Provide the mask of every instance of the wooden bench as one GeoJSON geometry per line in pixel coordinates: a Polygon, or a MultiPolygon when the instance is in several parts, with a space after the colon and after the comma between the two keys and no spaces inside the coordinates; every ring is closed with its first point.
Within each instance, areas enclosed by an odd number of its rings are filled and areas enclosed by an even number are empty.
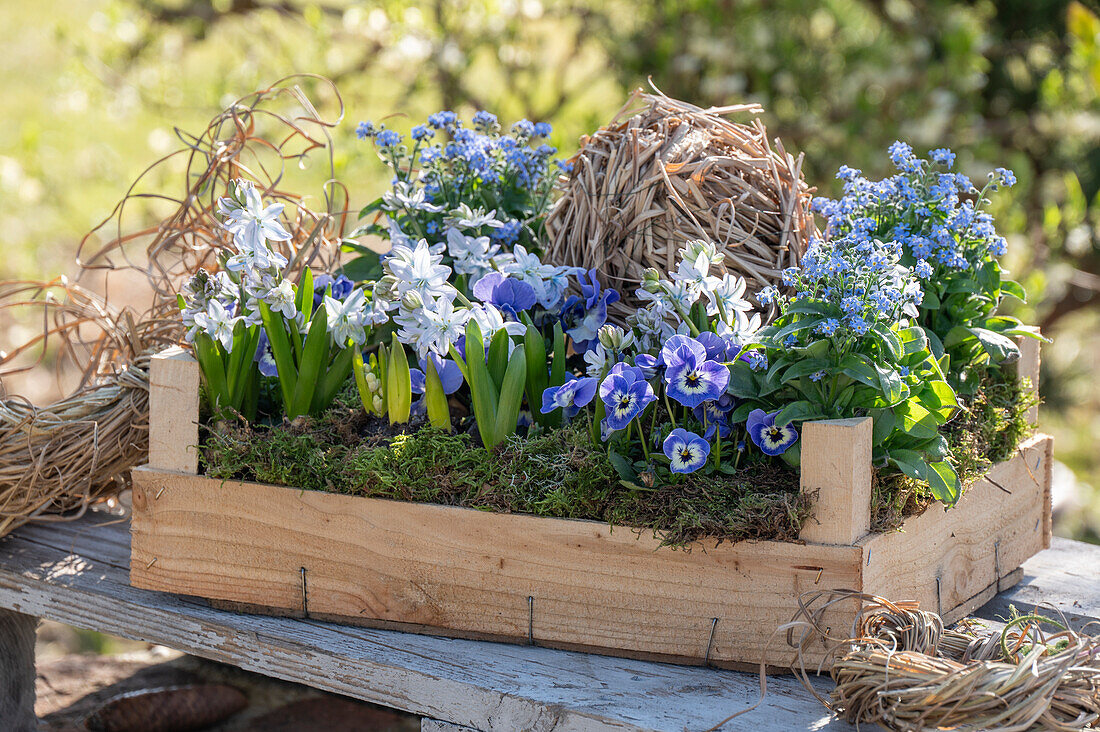
{"type": "MultiPolygon", "coordinates": [[[[0,729],[21,732],[35,729],[33,710],[35,624],[38,617],[170,647],[261,673],[423,716],[422,729],[430,732],[552,730],[702,730],[757,701],[760,679],[754,674],[644,662],[525,646],[461,640],[343,626],[325,622],[238,614],[211,608],[202,600],[135,589],[128,584],[130,542],[128,521],[94,511],[76,522],[24,527],[0,541],[0,729]]],[[[1024,566],[1022,581],[987,604],[978,615],[995,618],[1014,604],[1022,608],[1045,602],[1062,610],[1076,626],[1100,618],[1100,547],[1058,539],[1024,566]]],[[[855,729],[834,719],[792,676],[770,678],[764,705],[724,726],[725,732],[815,729],[830,732],[855,729]]],[[[824,695],[832,684],[825,677],[814,682],[824,695]]]]}

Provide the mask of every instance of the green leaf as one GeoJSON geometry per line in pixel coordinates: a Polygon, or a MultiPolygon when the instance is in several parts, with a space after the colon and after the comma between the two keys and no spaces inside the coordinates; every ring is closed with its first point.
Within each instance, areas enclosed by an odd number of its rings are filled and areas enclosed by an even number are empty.
{"type": "Polygon", "coordinates": [[[224,363],[221,356],[220,347],[206,333],[198,332],[194,340],[194,351],[209,391],[216,402],[215,407],[224,407],[229,406],[230,398],[226,379],[224,363]]]}
{"type": "Polygon", "coordinates": [[[387,380],[388,397],[387,397],[389,420],[389,424],[402,423],[408,423],[411,411],[411,383],[410,370],[404,348],[394,332],[392,336],[389,358],[387,380]]]}
{"type": "Polygon", "coordinates": [[[804,330],[811,330],[818,325],[825,322],[826,318],[822,317],[803,319],[796,320],[780,328],[769,336],[769,340],[777,344],[781,344],[786,337],[804,330]]]}
{"type": "Polygon", "coordinates": [[[927,463],[922,455],[915,451],[899,449],[893,449],[889,451],[889,461],[893,464],[905,475],[917,481],[926,482],[927,463]]]}
{"type": "Polygon", "coordinates": [[[1019,283],[1011,280],[1002,280],[1000,287],[1001,292],[1017,299],[1024,303],[1028,302],[1025,288],[1019,283]]]}
{"type": "Polygon", "coordinates": [[[545,341],[541,333],[534,325],[529,323],[524,336],[524,344],[526,355],[526,386],[527,400],[534,419],[540,426],[549,426],[547,416],[541,413],[542,394],[549,385],[545,341]]]}
{"type": "Polygon", "coordinates": [[[489,449],[493,444],[494,432],[498,403],[498,390],[491,378],[485,362],[485,352],[482,332],[475,319],[471,318],[466,325],[466,365],[471,392],[471,401],[480,436],[484,445],[489,449]]]}
{"type": "Polygon", "coordinates": [[[294,391],[292,403],[287,416],[291,419],[309,413],[322,368],[328,362],[330,338],[327,329],[327,320],[323,304],[315,313],[302,349],[302,356],[299,366],[297,382],[294,391]]]}
{"type": "Polygon", "coordinates": [[[897,334],[903,345],[904,355],[908,356],[927,350],[930,344],[923,328],[915,326],[901,330],[897,334]]]}
{"type": "MultiPolygon", "coordinates": [[[[295,307],[300,312],[304,312],[305,300],[308,296],[310,307],[312,308],[314,289],[312,272],[307,266],[303,271],[295,293],[295,307]]],[[[306,314],[306,321],[309,321],[309,314],[306,314]]]]}
{"type": "Polygon", "coordinates": [[[615,469],[620,478],[631,483],[637,480],[637,473],[631,461],[614,450],[609,450],[608,455],[609,461],[615,469]]]}
{"type": "Polygon", "coordinates": [[[934,496],[948,506],[954,506],[961,496],[962,490],[961,483],[954,468],[946,461],[940,461],[927,464],[926,480],[934,496]]]}
{"type": "Polygon", "coordinates": [[[806,400],[799,400],[786,405],[780,410],[775,419],[775,425],[779,427],[785,426],[795,420],[800,421],[825,418],[818,406],[806,400]]]}
{"type": "Polygon", "coordinates": [[[370,390],[365,379],[366,373],[366,365],[359,349],[353,349],[354,353],[353,364],[353,371],[360,400],[365,411],[369,414],[375,414],[373,404],[373,395],[370,390]]]}
{"type": "Polygon", "coordinates": [[[311,406],[311,413],[319,414],[329,407],[344,385],[351,370],[354,357],[358,350],[354,343],[340,350],[336,357],[332,358],[321,380],[319,387],[315,392],[314,400],[311,406]]]}
{"type": "Polygon", "coordinates": [[[956,394],[949,384],[942,380],[933,380],[925,383],[925,393],[930,393],[932,398],[928,400],[929,406],[933,406],[944,421],[950,418],[959,407],[956,394]]]}
{"type": "Polygon", "coordinates": [[[876,334],[886,347],[894,359],[898,359],[902,358],[904,354],[902,343],[896,334],[882,324],[878,323],[872,327],[872,332],[876,334]]]}
{"type": "Polygon", "coordinates": [[[288,339],[285,320],[281,314],[277,315],[272,312],[267,304],[260,300],[259,306],[264,329],[268,337],[273,356],[278,372],[278,379],[285,412],[289,415],[292,408],[294,394],[297,382],[298,374],[293,355],[292,347],[288,339]]]}
{"type": "Polygon", "coordinates": [[[432,358],[427,358],[426,362],[425,377],[425,404],[429,423],[434,427],[450,431],[451,426],[448,401],[432,358]]]}
{"type": "Polygon", "coordinates": [[[919,404],[913,399],[909,399],[894,407],[895,416],[899,419],[899,428],[907,434],[924,439],[933,439],[938,433],[939,422],[928,410],[919,404]]]}
{"type": "Polygon", "coordinates": [[[379,197],[362,208],[359,213],[359,219],[364,218],[371,214],[379,211],[382,209],[383,199],[379,197]]]}
{"type": "Polygon", "coordinates": [[[874,367],[863,357],[857,354],[849,354],[841,360],[840,364],[841,372],[845,375],[854,380],[876,389],[881,389],[881,383],[874,367]]]}
{"type": "Polygon", "coordinates": [[[762,394],[757,375],[751,369],[748,364],[742,361],[738,361],[729,366],[730,377],[726,392],[738,398],[755,398],[762,394]]]}
{"type": "Polygon", "coordinates": [[[905,388],[900,376],[897,371],[892,368],[874,363],[872,365],[876,373],[882,392],[884,398],[891,405],[896,404],[905,398],[905,388]]]}
{"type": "Polygon", "coordinates": [[[784,372],[781,381],[785,383],[801,377],[811,375],[820,371],[828,372],[832,371],[832,363],[827,360],[823,359],[810,358],[797,361],[784,372]]]}
{"type": "Polygon", "coordinates": [[[506,329],[502,328],[496,332],[491,341],[488,352],[487,367],[494,384],[499,388],[503,380],[509,361],[509,346],[510,336],[506,329]]]}
{"type": "Polygon", "coordinates": [[[523,398],[526,375],[526,361],[525,348],[522,344],[515,347],[508,361],[505,374],[502,380],[499,396],[499,406],[496,416],[494,431],[494,446],[515,432],[523,398]]]}
{"type": "Polygon", "coordinates": [[[383,272],[380,255],[368,250],[367,253],[346,262],[340,268],[344,275],[355,282],[374,281],[381,279],[383,272]]]}
{"type": "Polygon", "coordinates": [[[976,336],[982,347],[995,363],[1010,363],[1018,360],[1020,354],[1019,349],[1014,341],[1004,335],[984,328],[970,328],[969,331],[976,336]]]}

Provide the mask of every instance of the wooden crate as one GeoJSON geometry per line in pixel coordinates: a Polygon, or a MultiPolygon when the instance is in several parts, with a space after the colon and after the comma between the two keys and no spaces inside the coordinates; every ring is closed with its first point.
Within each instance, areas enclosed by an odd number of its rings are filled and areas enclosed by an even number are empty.
{"type": "MultiPolygon", "coordinates": [[[[949,512],[934,508],[905,522],[902,532],[869,534],[871,427],[869,418],[804,424],[802,489],[817,492],[815,517],[801,533],[805,544],[753,541],[718,546],[697,544],[689,551],[660,548],[654,538],[597,522],[482,512],[464,508],[383,500],[207,478],[197,474],[199,369],[187,353],[175,348],[154,358],[151,373],[150,463],[134,471],[131,583],[142,588],[199,596],[240,609],[453,636],[496,639],[636,657],[741,668],[757,664],[776,626],[792,618],[802,592],[845,588],[918,602],[953,621],[1018,580],[1020,564],[1050,543],[1051,438],[1040,434],[1026,441],[1012,460],[998,465],[949,512]]],[[[782,638],[772,640],[767,661],[780,668],[795,658],[782,638]]],[[[827,618],[832,628],[847,628],[856,613],[855,603],[838,607],[827,618]]],[[[1037,380],[1038,348],[1026,348],[1020,369],[1037,380]]],[[[813,646],[806,658],[819,658],[822,648],[813,646]]]]}

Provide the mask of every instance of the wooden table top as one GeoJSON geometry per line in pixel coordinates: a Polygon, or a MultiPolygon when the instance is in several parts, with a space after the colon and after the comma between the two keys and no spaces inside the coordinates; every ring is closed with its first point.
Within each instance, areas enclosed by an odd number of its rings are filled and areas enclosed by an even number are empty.
{"type": "MultiPolygon", "coordinates": [[[[346,626],[311,620],[266,617],[215,610],[199,599],[135,589],[128,584],[130,549],[128,520],[93,511],[77,521],[23,527],[0,541],[0,607],[122,637],[160,644],[264,674],[487,732],[526,730],[702,730],[757,701],[760,692],[758,675],[638,661],[518,645],[462,640],[346,626]]],[[[1056,538],[1051,548],[1025,563],[1023,581],[999,595],[976,614],[992,620],[1007,613],[1010,604],[1027,610],[1039,603],[1050,603],[1078,626],[1100,618],[1100,547],[1056,538]]],[[[763,705],[722,727],[725,732],[811,729],[838,732],[856,729],[835,719],[791,676],[772,676],[763,705]]],[[[827,677],[814,680],[816,691],[825,696],[832,685],[827,677]]]]}

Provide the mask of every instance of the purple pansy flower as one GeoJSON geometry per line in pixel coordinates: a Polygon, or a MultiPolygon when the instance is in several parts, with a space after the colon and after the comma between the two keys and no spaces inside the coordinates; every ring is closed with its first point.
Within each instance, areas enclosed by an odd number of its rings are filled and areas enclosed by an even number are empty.
{"type": "Polygon", "coordinates": [[[491,272],[477,280],[472,289],[472,294],[479,300],[493,305],[514,318],[518,318],[517,314],[534,306],[537,298],[534,288],[526,282],[512,278],[500,272],[491,272]]]}
{"type": "MultiPolygon", "coordinates": [[[[460,368],[457,363],[450,359],[445,359],[433,352],[429,352],[427,357],[431,359],[442,386],[445,394],[450,395],[454,393],[460,388],[464,381],[460,368]]],[[[426,389],[426,375],[427,367],[425,358],[420,358],[419,367],[410,369],[412,392],[418,394],[424,393],[426,389]]]]}
{"type": "Polygon", "coordinates": [[[621,363],[616,365],[600,385],[600,395],[606,406],[606,425],[613,430],[623,429],[651,403],[657,399],[655,393],[638,368],[621,363]]]}
{"type": "Polygon", "coordinates": [[[595,377],[572,378],[560,387],[550,387],[544,390],[542,397],[543,401],[540,411],[544,414],[549,413],[559,408],[563,409],[566,416],[571,417],[592,400],[595,394],[597,386],[595,377]]]}
{"type": "Polygon", "coordinates": [[[708,442],[694,433],[681,428],[676,428],[669,433],[663,444],[663,452],[669,458],[671,471],[678,473],[691,473],[697,470],[705,464],[710,452],[710,446],[708,442]]]}
{"type": "Polygon", "coordinates": [[[599,328],[605,324],[607,317],[607,306],[619,300],[620,296],[616,290],[609,288],[603,290],[596,276],[596,270],[592,269],[587,272],[588,282],[580,278],[581,296],[571,295],[562,306],[561,317],[565,331],[573,340],[575,350],[579,353],[585,352],[596,346],[599,328]]]}
{"type": "MultiPolygon", "coordinates": [[[[696,340],[680,336],[684,341],[670,353],[666,353],[669,343],[662,351],[661,357],[665,360],[667,367],[664,377],[667,385],[667,394],[681,404],[693,409],[708,400],[717,400],[723,395],[729,382],[729,369],[718,362],[706,359],[705,347],[696,340]]],[[[670,344],[677,336],[669,338],[670,344]]]]}
{"type": "Polygon", "coordinates": [[[331,295],[335,300],[342,301],[353,291],[355,286],[353,281],[342,274],[337,275],[335,278],[328,274],[323,274],[315,277],[313,281],[314,289],[314,308],[317,308],[321,303],[327,287],[331,286],[331,295]]]}
{"type": "Polygon", "coordinates": [[[254,357],[258,369],[261,374],[266,377],[274,377],[278,375],[278,369],[272,352],[270,348],[270,343],[265,330],[261,328],[256,353],[254,357]]]}
{"type": "Polygon", "coordinates": [[[658,368],[657,362],[657,358],[649,354],[642,353],[635,356],[634,361],[635,366],[641,370],[645,379],[650,379],[655,376],[658,368]]]}
{"type": "Polygon", "coordinates": [[[754,443],[767,455],[774,456],[782,454],[798,440],[798,433],[792,425],[776,426],[775,421],[778,410],[768,413],[761,409],[756,409],[749,414],[746,423],[747,432],[754,443]]]}
{"type": "Polygon", "coordinates": [[[708,360],[724,361],[730,360],[731,356],[735,357],[739,351],[740,347],[733,338],[719,335],[709,331],[705,331],[700,333],[697,339],[704,347],[706,351],[706,356],[708,360]]]}
{"type": "Polygon", "coordinates": [[[697,361],[702,361],[706,359],[706,348],[702,343],[686,335],[674,334],[667,339],[657,359],[657,364],[666,368],[670,368],[674,365],[690,357],[697,361]]]}
{"type": "Polygon", "coordinates": [[[728,415],[735,405],[734,397],[724,393],[718,400],[709,400],[694,408],[693,414],[700,423],[705,425],[704,439],[711,440],[716,431],[722,437],[727,437],[733,431],[728,420],[728,415]]]}

